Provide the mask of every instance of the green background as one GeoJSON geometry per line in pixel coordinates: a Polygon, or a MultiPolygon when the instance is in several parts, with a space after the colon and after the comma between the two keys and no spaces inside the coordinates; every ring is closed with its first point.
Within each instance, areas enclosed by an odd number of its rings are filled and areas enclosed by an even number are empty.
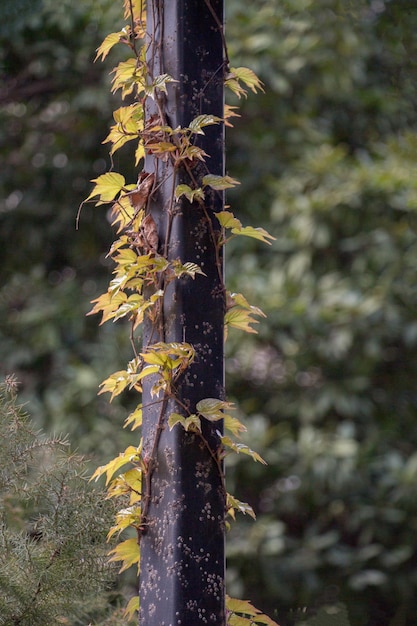
{"type": "MultiPolygon", "coordinates": [[[[241,116],[227,136],[227,172],[242,182],[227,198],[244,225],[263,226],[277,238],[271,248],[246,238],[230,244],[227,261],[228,286],[268,313],[255,337],[231,332],[227,349],[228,392],[248,427],[247,441],[269,461],[266,468],[243,459],[228,468],[230,492],[254,506],[259,521],[239,520],[228,536],[228,593],[248,598],[284,626],[291,624],[373,626],[412,626],[417,609],[417,406],[416,165],[417,143],[417,8],[409,1],[267,0],[227,0],[227,36],[232,64],[250,66],[265,83],[265,93],[242,101],[241,116]]],[[[75,447],[93,457],[93,466],[116,455],[129,436],[120,429],[133,397],[111,404],[97,393],[99,382],[130,359],[129,333],[123,323],[98,327],[98,318],[85,317],[92,299],[104,291],[112,269],[105,257],[113,235],[104,208],[83,207],[79,231],[74,227],[78,206],[91,190],[90,181],[110,167],[104,140],[118,98],[109,94],[110,71],[125,52],[114,49],[104,64],[92,64],[96,49],[106,34],[120,29],[122,8],[113,0],[56,1],[4,3],[0,41],[0,377],[14,372],[21,383],[21,397],[40,426],[50,432],[68,432],[75,447]]],[[[115,170],[136,181],[128,146],[115,155],[115,170]]]]}

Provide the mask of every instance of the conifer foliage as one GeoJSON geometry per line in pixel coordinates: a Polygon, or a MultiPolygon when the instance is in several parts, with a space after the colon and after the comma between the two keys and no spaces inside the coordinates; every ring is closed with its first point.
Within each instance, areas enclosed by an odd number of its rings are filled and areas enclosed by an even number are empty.
{"type": "Polygon", "coordinates": [[[28,416],[17,400],[17,384],[14,377],[8,377],[0,386],[0,625],[5,626],[42,626],[87,624],[90,618],[104,613],[100,607],[108,606],[107,590],[113,573],[105,556],[108,547],[105,542],[111,511],[110,505],[98,489],[91,489],[85,477],[86,463],[82,458],[71,452],[67,440],[61,437],[46,437],[35,431],[28,416]]]}

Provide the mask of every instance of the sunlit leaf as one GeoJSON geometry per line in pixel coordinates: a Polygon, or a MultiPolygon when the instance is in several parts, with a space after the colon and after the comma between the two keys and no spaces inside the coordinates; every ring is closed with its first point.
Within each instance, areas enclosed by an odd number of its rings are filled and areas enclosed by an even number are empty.
{"type": "Polygon", "coordinates": [[[113,459],[106,464],[97,468],[91,477],[91,480],[96,479],[96,480],[104,474],[106,474],[106,485],[108,484],[115,472],[119,470],[125,464],[133,462],[138,461],[140,453],[139,448],[132,446],[128,446],[124,452],[119,454],[116,458],[113,459]]]}
{"type": "Polygon", "coordinates": [[[122,566],[119,571],[119,573],[123,572],[135,563],[139,563],[140,559],[140,549],[136,538],[130,538],[118,544],[109,554],[111,555],[109,562],[122,561],[122,566]]]}
{"type": "Polygon", "coordinates": [[[227,621],[230,626],[249,626],[255,624],[264,624],[267,626],[279,626],[276,622],[254,607],[251,602],[248,601],[231,598],[226,594],[226,609],[229,614],[228,615],[227,621]]]}
{"type": "Polygon", "coordinates": [[[113,201],[115,198],[125,186],[125,178],[120,174],[113,172],[108,172],[91,181],[92,182],[96,183],[92,191],[86,199],[86,202],[92,198],[99,196],[100,199],[97,203],[97,205],[113,201]]]}
{"type": "Polygon", "coordinates": [[[121,31],[109,34],[105,38],[100,46],[98,47],[96,56],[94,60],[97,61],[101,56],[101,60],[104,60],[113,46],[120,42],[122,38],[128,34],[126,30],[121,30],[121,31]]]}
{"type": "Polygon", "coordinates": [[[139,596],[133,596],[128,603],[124,611],[124,612],[123,616],[127,618],[129,621],[133,620],[135,613],[139,611],[139,596]]]}
{"type": "Polygon", "coordinates": [[[141,506],[134,505],[127,508],[119,510],[116,515],[116,521],[115,525],[111,527],[109,531],[107,536],[107,540],[109,540],[116,534],[118,535],[125,530],[130,527],[139,527],[141,523],[141,506]]]}
{"type": "Polygon", "coordinates": [[[129,426],[131,426],[131,430],[134,430],[142,426],[142,418],[143,410],[142,412],[143,405],[139,404],[136,408],[128,417],[125,421],[124,426],[124,427],[129,426]]]}

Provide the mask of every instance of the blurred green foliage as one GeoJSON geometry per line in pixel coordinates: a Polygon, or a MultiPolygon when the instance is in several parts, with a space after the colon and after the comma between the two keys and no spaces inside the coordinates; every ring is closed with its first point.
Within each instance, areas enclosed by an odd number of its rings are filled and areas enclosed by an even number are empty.
{"type": "MultiPolygon", "coordinates": [[[[63,437],[47,437],[36,431],[28,416],[18,403],[16,393],[16,380],[10,375],[0,386],[0,434],[2,442],[0,449],[0,625],[41,626],[56,624],[80,626],[92,620],[109,618],[110,608],[117,595],[114,591],[115,568],[109,565],[106,556],[107,551],[106,536],[114,515],[114,508],[105,498],[105,493],[88,485],[85,460],[69,450],[68,442],[63,437]]],[[[118,609],[114,609],[112,622],[100,622],[103,626],[107,623],[116,625],[118,609]]]]}
{"type": "MultiPolygon", "coordinates": [[[[267,469],[243,460],[228,469],[232,492],[256,508],[258,523],[238,522],[229,535],[229,592],[242,595],[286,625],[331,623],[358,626],[412,626],[416,612],[417,414],[416,220],[417,86],[416,54],[417,10],[411,1],[357,0],[227,0],[227,35],[233,64],[252,67],[265,83],[265,94],[245,101],[235,128],[228,134],[228,171],[243,183],[229,198],[242,223],[263,226],[278,238],[271,249],[246,239],[232,242],[227,264],[228,284],[269,313],[255,338],[231,333],[228,345],[228,390],[247,418],[249,442],[269,461],[267,469]]],[[[103,65],[93,65],[94,51],[106,34],[119,28],[121,7],[109,0],[90,0],[80,3],[43,1],[41,11],[22,14],[18,27],[0,33],[0,218],[1,222],[0,373],[16,372],[39,423],[51,430],[69,431],[81,448],[107,459],[120,449],[119,435],[126,410],[96,397],[98,383],[130,357],[128,331],[121,324],[97,329],[98,320],[84,317],[91,299],[102,292],[110,271],[104,257],[112,237],[104,212],[84,206],[79,231],[74,230],[77,207],[90,190],[89,181],[107,168],[106,148],[101,146],[117,99],[109,95],[109,71],[116,63],[115,54],[103,65]]],[[[129,177],[127,166],[122,162],[115,167],[129,177]]]]}

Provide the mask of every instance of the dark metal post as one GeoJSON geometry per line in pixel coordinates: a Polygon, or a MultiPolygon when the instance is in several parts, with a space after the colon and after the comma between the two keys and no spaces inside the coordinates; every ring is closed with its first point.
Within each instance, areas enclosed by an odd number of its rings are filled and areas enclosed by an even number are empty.
{"type": "MultiPolygon", "coordinates": [[[[196,351],[196,359],[181,378],[176,394],[179,401],[169,400],[164,409],[164,425],[160,432],[152,479],[145,531],[141,540],[140,626],[225,626],[224,587],[224,527],[225,495],[218,464],[200,437],[176,425],[171,431],[165,422],[172,411],[186,415],[185,406],[193,413],[197,402],[205,398],[224,398],[224,381],[223,326],[225,303],[221,256],[215,249],[215,239],[220,227],[212,213],[223,209],[223,194],[206,188],[204,208],[181,197],[178,202],[172,202],[174,187],[181,183],[191,185],[208,173],[219,175],[224,174],[224,124],[205,127],[205,135],[198,135],[198,144],[209,156],[204,163],[198,162],[175,170],[170,163],[159,160],[157,168],[149,158],[144,167],[156,175],[151,211],[158,228],[160,251],[165,250],[170,258],[198,264],[205,274],[176,279],[165,288],[163,326],[159,335],[149,326],[145,327],[144,345],[158,341],[191,343],[196,351]]],[[[199,114],[211,114],[223,118],[224,55],[222,31],[224,0],[147,0],[148,65],[153,75],[169,74],[178,82],[170,83],[163,104],[166,121],[172,128],[187,126],[199,114]]],[[[150,394],[150,384],[145,378],[143,401],[144,407],[144,458],[153,450],[161,407],[150,394]]],[[[222,425],[206,421],[203,425],[204,438],[214,453],[219,447],[218,433],[222,425]]],[[[158,115],[158,104],[149,99],[148,118],[158,115]]]]}

